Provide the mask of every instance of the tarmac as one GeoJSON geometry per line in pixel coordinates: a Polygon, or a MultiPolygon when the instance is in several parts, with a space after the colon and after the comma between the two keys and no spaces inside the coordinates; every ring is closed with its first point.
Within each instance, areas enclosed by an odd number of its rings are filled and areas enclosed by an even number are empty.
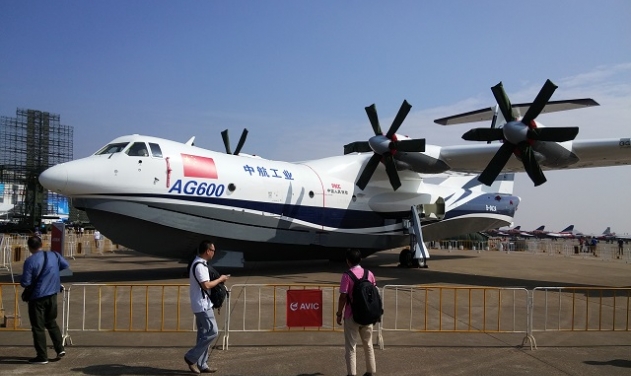
{"type": "MultiPolygon", "coordinates": [[[[384,333],[385,349],[375,348],[378,375],[629,375],[631,370],[631,333],[627,331],[604,332],[537,332],[537,350],[522,345],[523,333],[384,333]]],[[[631,287],[631,264],[618,261],[603,261],[596,258],[537,255],[519,252],[448,250],[432,250],[428,269],[397,268],[398,250],[388,250],[369,257],[361,264],[374,272],[379,284],[483,286],[509,287],[564,286],[631,287]]],[[[26,360],[34,356],[30,331],[0,331],[0,375],[38,374],[55,375],[191,375],[182,356],[195,342],[195,333],[140,333],[80,332],[72,334],[73,344],[65,346],[67,354],[61,361],[52,361],[46,365],[29,365],[26,360]]],[[[292,333],[231,333],[229,350],[213,347],[209,363],[220,370],[214,375],[247,376],[301,376],[346,375],[342,332],[317,333],[296,332],[292,333]]],[[[73,276],[63,278],[62,283],[89,282],[188,283],[183,274],[185,266],[177,261],[155,258],[130,251],[122,250],[70,260],[73,276]]],[[[232,275],[227,284],[282,283],[338,283],[345,268],[345,263],[323,261],[246,263],[246,268],[219,270],[232,275]]],[[[365,373],[363,352],[358,347],[357,375],[365,373]]],[[[10,276],[0,272],[0,282],[10,282],[10,276]]],[[[14,265],[15,273],[20,274],[21,265],[14,265]]]]}

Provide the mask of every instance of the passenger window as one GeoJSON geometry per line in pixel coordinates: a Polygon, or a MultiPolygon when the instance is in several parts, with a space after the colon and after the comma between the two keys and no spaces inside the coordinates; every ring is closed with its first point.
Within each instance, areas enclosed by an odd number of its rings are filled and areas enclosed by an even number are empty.
{"type": "Polygon", "coordinates": [[[149,144],[153,157],[157,157],[162,158],[163,156],[161,149],[159,145],[155,143],[149,143],[149,144]]]}
{"type": "Polygon", "coordinates": [[[126,153],[130,156],[134,156],[145,157],[149,156],[149,155],[146,144],[143,142],[135,142],[127,151],[126,153]]]}
{"type": "Polygon", "coordinates": [[[123,142],[125,143],[117,143],[109,144],[104,147],[95,153],[95,155],[111,154],[121,152],[129,143],[127,142],[123,142]]]}

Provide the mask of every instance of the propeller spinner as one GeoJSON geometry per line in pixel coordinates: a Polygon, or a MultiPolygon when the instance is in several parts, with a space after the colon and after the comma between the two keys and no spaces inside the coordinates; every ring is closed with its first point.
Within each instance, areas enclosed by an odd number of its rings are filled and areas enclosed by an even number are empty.
{"type": "Polygon", "coordinates": [[[508,161],[513,153],[521,158],[525,170],[536,186],[546,183],[546,179],[535,156],[532,145],[536,141],[544,141],[561,142],[573,140],[578,133],[578,127],[555,127],[537,128],[534,120],[542,111],[557,88],[558,87],[548,79],[523,117],[518,120],[513,111],[511,103],[505,92],[501,82],[491,88],[503,116],[507,122],[503,128],[478,128],[472,129],[465,133],[461,138],[471,141],[484,141],[503,140],[503,144],[489,163],[478,179],[482,184],[491,185],[508,161]]]}
{"type": "Polygon", "coordinates": [[[226,153],[229,154],[238,155],[240,152],[243,146],[247,136],[248,132],[247,128],[244,128],[244,129],[237,145],[237,147],[234,152],[233,154],[231,150],[229,138],[228,131],[227,129],[221,132],[221,133],[224,143],[226,149],[226,153]]]}
{"type": "Polygon", "coordinates": [[[384,163],[390,183],[395,191],[401,186],[401,184],[394,161],[397,151],[408,152],[421,152],[425,151],[425,139],[397,140],[396,133],[400,126],[412,107],[405,99],[387,133],[384,135],[381,129],[378,118],[376,108],[374,104],[365,108],[367,114],[375,135],[367,141],[360,141],[351,143],[344,146],[344,154],[355,152],[366,152],[373,151],[374,155],[370,159],[359,177],[356,184],[360,189],[364,190],[380,162],[384,163]]]}

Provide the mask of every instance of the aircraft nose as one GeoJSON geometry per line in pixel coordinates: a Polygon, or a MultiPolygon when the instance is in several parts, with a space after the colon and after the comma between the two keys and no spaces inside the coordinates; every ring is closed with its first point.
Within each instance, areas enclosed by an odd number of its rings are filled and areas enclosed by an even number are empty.
{"type": "Polygon", "coordinates": [[[57,192],[63,194],[66,188],[68,180],[68,173],[66,168],[63,164],[54,166],[46,170],[40,174],[39,179],[40,184],[45,188],[51,191],[57,192]]]}

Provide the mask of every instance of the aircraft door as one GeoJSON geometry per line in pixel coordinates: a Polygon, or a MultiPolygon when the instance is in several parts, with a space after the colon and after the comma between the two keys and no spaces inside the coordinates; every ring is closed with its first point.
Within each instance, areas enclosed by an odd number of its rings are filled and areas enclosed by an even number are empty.
{"type": "Polygon", "coordinates": [[[156,143],[147,143],[138,141],[131,144],[125,152],[127,156],[124,161],[125,167],[119,169],[119,173],[123,179],[130,179],[129,182],[139,183],[144,185],[156,186],[159,184],[166,184],[166,170],[165,163],[160,146],[156,143]]]}

